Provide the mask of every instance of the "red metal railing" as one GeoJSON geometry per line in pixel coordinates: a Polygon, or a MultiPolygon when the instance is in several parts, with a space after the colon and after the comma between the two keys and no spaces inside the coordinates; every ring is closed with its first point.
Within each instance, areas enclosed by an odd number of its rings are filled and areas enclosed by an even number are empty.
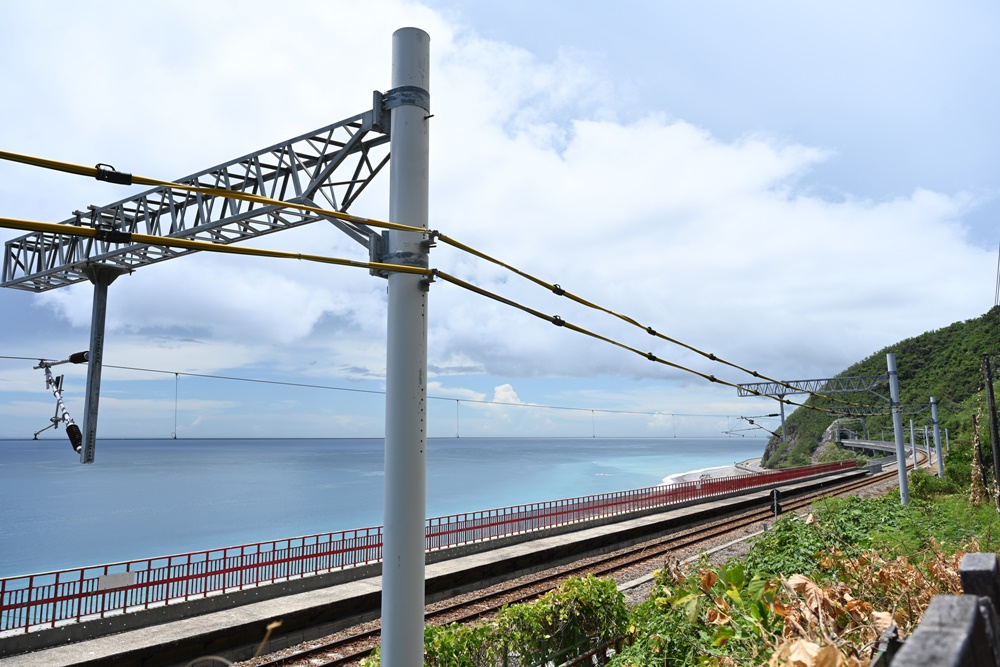
{"type": "MultiPolygon", "coordinates": [[[[382,526],[263,542],[205,551],[0,579],[0,633],[25,632],[83,619],[109,616],[378,562],[381,558],[382,526]]],[[[575,523],[636,512],[856,467],[854,462],[837,462],[776,471],[754,473],[459,514],[426,520],[426,549],[432,551],[575,523]]]]}

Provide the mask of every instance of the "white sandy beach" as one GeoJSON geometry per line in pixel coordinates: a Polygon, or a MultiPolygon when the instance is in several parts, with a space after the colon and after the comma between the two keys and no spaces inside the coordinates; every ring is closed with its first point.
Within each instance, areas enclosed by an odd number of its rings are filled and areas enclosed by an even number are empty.
{"type": "Polygon", "coordinates": [[[662,484],[668,484],[731,476],[763,471],[760,458],[753,458],[740,462],[736,462],[731,465],[706,468],[670,475],[664,478],[662,484]]]}

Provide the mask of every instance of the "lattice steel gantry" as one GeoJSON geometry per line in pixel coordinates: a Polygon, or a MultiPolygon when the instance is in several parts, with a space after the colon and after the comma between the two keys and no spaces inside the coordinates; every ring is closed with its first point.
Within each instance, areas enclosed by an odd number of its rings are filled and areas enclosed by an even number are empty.
{"type": "MultiPolygon", "coordinates": [[[[382,93],[375,92],[373,109],[292,139],[177,180],[178,183],[260,194],[279,200],[312,205],[345,212],[389,160],[389,116],[384,111],[382,93]]],[[[102,227],[113,231],[157,235],[229,244],[325,219],[319,214],[163,187],[151,189],[112,204],[76,213],[62,224],[102,227]]],[[[91,279],[85,270],[96,263],[123,272],[197,251],[139,244],[121,245],[105,241],[35,232],[6,242],[2,286],[40,292],[91,279]]],[[[374,232],[363,225],[326,218],[353,239],[367,247],[374,232]]]]}
{"type": "Polygon", "coordinates": [[[796,380],[781,382],[767,382],[739,384],[737,388],[738,396],[767,396],[777,398],[780,406],[782,434],[781,439],[786,440],[784,399],[787,395],[824,393],[822,394],[868,392],[873,393],[885,399],[873,389],[888,379],[888,374],[881,375],[854,376],[820,379],[796,380]]]}
{"type": "MultiPolygon", "coordinates": [[[[112,233],[105,240],[36,232],[6,242],[1,286],[39,293],[88,280],[94,284],[94,292],[81,463],[93,463],[94,456],[108,286],[121,274],[197,251],[153,245],[114,242],[114,233],[135,233],[231,244],[325,219],[377,256],[382,237],[366,225],[305,211],[158,186],[106,206],[89,206],[61,224],[99,228],[112,233]]],[[[258,194],[279,200],[346,212],[380,171],[389,163],[390,111],[408,91],[374,92],[372,109],[280,143],[177,180],[182,184],[258,194]]]]}

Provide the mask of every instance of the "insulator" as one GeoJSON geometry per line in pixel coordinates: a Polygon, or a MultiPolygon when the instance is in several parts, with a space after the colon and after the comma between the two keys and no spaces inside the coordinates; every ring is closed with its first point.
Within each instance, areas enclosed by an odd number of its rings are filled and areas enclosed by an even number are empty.
{"type": "Polygon", "coordinates": [[[87,363],[89,358],[89,351],[82,351],[70,355],[69,360],[72,363],[76,364],[87,363]]]}
{"type": "Polygon", "coordinates": [[[66,426],[66,431],[74,451],[78,453],[82,450],[83,436],[81,429],[75,424],[70,424],[66,426]]]}

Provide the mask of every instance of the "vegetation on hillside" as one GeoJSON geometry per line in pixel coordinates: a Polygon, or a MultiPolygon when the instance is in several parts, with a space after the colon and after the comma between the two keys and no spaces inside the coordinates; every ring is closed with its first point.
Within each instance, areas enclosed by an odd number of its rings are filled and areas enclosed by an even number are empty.
{"type": "MultiPolygon", "coordinates": [[[[973,418],[977,411],[978,393],[982,383],[981,358],[983,354],[1000,352],[1000,307],[995,307],[981,317],[961,322],[902,341],[877,352],[844,370],[838,377],[886,374],[886,353],[895,352],[900,383],[901,401],[905,405],[927,404],[931,396],[936,398],[939,408],[940,428],[948,430],[951,439],[971,439],[973,418]]],[[[765,450],[763,460],[765,467],[786,467],[808,464],[815,457],[824,432],[835,419],[837,415],[799,407],[786,418],[787,441],[772,437],[765,450]]],[[[868,418],[868,433],[878,440],[884,430],[887,440],[892,438],[892,417],[887,413],[868,418]]],[[[845,402],[872,404],[884,409],[888,402],[870,393],[834,395],[845,402]]],[[[804,403],[817,407],[836,407],[836,402],[812,397],[804,403]]],[[[929,411],[913,417],[917,424],[929,423],[930,416],[929,411]]],[[[861,431],[861,422],[856,419],[844,422],[845,427],[861,431]]],[[[877,391],[887,398],[889,390],[887,381],[877,391]]]]}

